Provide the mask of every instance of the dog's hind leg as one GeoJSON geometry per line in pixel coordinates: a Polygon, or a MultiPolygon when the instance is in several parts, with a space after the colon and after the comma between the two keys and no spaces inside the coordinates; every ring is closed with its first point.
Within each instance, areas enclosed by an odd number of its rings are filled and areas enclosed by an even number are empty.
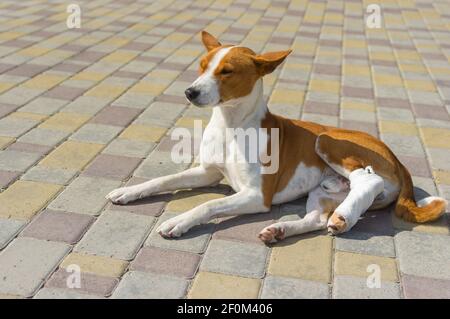
{"type": "Polygon", "coordinates": [[[117,204],[125,204],[131,201],[135,200],[159,193],[182,189],[209,186],[219,182],[223,177],[221,172],[213,168],[206,168],[202,166],[197,166],[176,174],[156,178],[140,184],[116,189],[109,193],[106,198],[117,204]]]}
{"type": "Polygon", "coordinates": [[[321,185],[309,193],[306,205],[306,209],[307,213],[304,218],[294,221],[279,222],[271,225],[265,228],[260,232],[258,237],[265,243],[269,243],[278,241],[288,237],[326,228],[329,214],[343,201],[348,192],[348,181],[337,176],[333,176],[324,180],[321,185]]]}

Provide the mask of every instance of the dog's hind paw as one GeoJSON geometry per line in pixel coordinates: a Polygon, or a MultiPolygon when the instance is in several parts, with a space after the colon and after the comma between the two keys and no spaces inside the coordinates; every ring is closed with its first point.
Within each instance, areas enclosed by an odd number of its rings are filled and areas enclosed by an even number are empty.
{"type": "Polygon", "coordinates": [[[269,226],[265,228],[259,233],[258,238],[262,241],[267,244],[269,243],[273,243],[284,239],[285,237],[285,229],[281,223],[277,223],[269,226]]]}

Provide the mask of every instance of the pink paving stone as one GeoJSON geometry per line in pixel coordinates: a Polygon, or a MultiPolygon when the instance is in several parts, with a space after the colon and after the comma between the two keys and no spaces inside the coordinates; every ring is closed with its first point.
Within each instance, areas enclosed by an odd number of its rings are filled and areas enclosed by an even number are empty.
{"type": "Polygon", "coordinates": [[[378,135],[378,130],[376,124],[359,121],[347,120],[342,120],[340,125],[342,128],[361,131],[365,132],[372,135],[372,136],[377,137],[378,135]]]}
{"type": "Polygon", "coordinates": [[[387,107],[400,108],[409,109],[412,107],[411,106],[408,100],[397,98],[383,98],[377,97],[376,100],[376,104],[381,107],[387,107]]]}
{"type": "Polygon", "coordinates": [[[94,219],[93,217],[85,214],[70,213],[54,211],[52,210],[46,209],[34,219],[30,225],[29,225],[22,231],[21,236],[60,242],[64,242],[70,244],[74,244],[79,241],[89,226],[90,226],[94,219]]]}
{"type": "Polygon", "coordinates": [[[342,89],[342,95],[346,97],[362,98],[373,99],[373,93],[372,89],[355,87],[349,86],[344,86],[342,89]]]}
{"type": "Polygon", "coordinates": [[[0,103],[0,118],[3,117],[19,108],[19,106],[15,105],[0,103]]]}
{"type": "Polygon", "coordinates": [[[183,71],[185,68],[186,70],[187,65],[182,64],[178,63],[171,63],[165,62],[167,63],[161,63],[158,67],[158,68],[172,70],[183,71]]]}
{"type": "Polygon", "coordinates": [[[188,104],[188,102],[185,97],[173,95],[163,94],[155,98],[156,101],[166,102],[184,104],[188,104]]]}
{"type": "Polygon", "coordinates": [[[155,247],[145,247],[140,250],[134,261],[131,263],[130,268],[132,270],[177,276],[189,279],[193,278],[195,274],[201,259],[200,255],[186,252],[159,248],[155,247]]]}
{"type": "Polygon", "coordinates": [[[391,61],[381,60],[373,59],[375,60],[371,60],[371,62],[373,65],[382,66],[392,67],[396,68],[397,67],[397,63],[395,61],[391,61]]]}
{"type": "Polygon", "coordinates": [[[2,73],[6,71],[15,67],[15,65],[10,64],[0,63],[0,73],[2,73]]]}
{"type": "Polygon", "coordinates": [[[15,180],[18,178],[21,173],[19,172],[12,172],[0,170],[0,189],[1,189],[5,188],[15,180]]]}
{"type": "Polygon", "coordinates": [[[312,101],[309,100],[304,103],[304,111],[308,113],[313,113],[331,115],[339,115],[339,105],[331,103],[324,102],[320,102],[312,101]]]}
{"type": "MultiPolygon", "coordinates": [[[[102,296],[109,296],[118,283],[120,281],[116,278],[108,277],[91,274],[81,272],[81,283],[80,288],[71,288],[80,293],[85,293],[102,296]]],[[[70,276],[74,274],[72,272],[68,272],[64,269],[60,268],[59,270],[55,272],[47,282],[45,286],[48,287],[59,288],[63,288],[68,289],[67,282],[70,276]]]]}
{"type": "MultiPolygon", "coordinates": [[[[109,209],[113,210],[126,211],[138,214],[150,216],[159,216],[162,214],[163,210],[167,203],[173,196],[170,194],[163,194],[159,195],[155,195],[128,203],[125,205],[119,205],[111,204],[109,209]]],[[[129,186],[139,184],[148,180],[140,178],[133,177],[126,185],[129,186]]]]}
{"type": "Polygon", "coordinates": [[[72,101],[73,100],[84,93],[86,89],[71,87],[65,86],[57,86],[44,94],[45,97],[55,98],[57,99],[68,100],[72,101]]]}
{"type": "Polygon", "coordinates": [[[57,71],[71,72],[76,73],[87,67],[85,65],[81,65],[72,63],[62,63],[53,67],[52,70],[57,71]]]}
{"type": "Polygon", "coordinates": [[[324,64],[314,64],[313,71],[314,73],[332,75],[341,75],[341,67],[340,65],[324,64]]]}
{"type": "Polygon", "coordinates": [[[16,142],[12,144],[6,149],[11,150],[20,151],[24,152],[37,153],[43,155],[45,155],[49,153],[53,148],[49,146],[34,144],[20,142],[16,142]]]}
{"type": "Polygon", "coordinates": [[[128,125],[134,119],[138,116],[141,110],[132,108],[124,107],[109,106],[102,109],[90,122],[101,124],[111,125],[124,127],[128,125]]]}
{"type": "Polygon", "coordinates": [[[258,238],[259,232],[264,228],[274,223],[274,215],[271,213],[263,213],[261,214],[255,214],[244,216],[239,216],[223,219],[217,224],[213,237],[219,239],[228,239],[246,242],[250,242],[259,244],[263,244],[258,238]]]}
{"type": "Polygon", "coordinates": [[[411,175],[416,176],[427,177],[431,177],[431,173],[430,173],[428,161],[424,158],[408,156],[401,155],[397,155],[397,156],[403,165],[407,168],[411,175]]]}
{"type": "Polygon", "coordinates": [[[198,71],[191,70],[187,70],[182,73],[181,74],[177,79],[177,80],[181,81],[192,82],[199,76],[198,71]]]}
{"type": "Polygon", "coordinates": [[[113,72],[112,76],[117,77],[128,78],[135,79],[139,79],[143,77],[145,72],[141,73],[137,72],[123,71],[118,71],[114,73],[113,72]]]}
{"type": "Polygon", "coordinates": [[[413,111],[416,116],[416,117],[421,118],[431,119],[444,120],[450,120],[450,117],[445,107],[433,105],[421,104],[413,103],[412,106],[413,111]]]}
{"type": "Polygon", "coordinates": [[[43,65],[27,64],[23,64],[21,65],[8,71],[7,74],[10,75],[32,77],[40,73],[49,68],[50,67],[43,65]]]}
{"type": "Polygon", "coordinates": [[[34,42],[23,40],[17,39],[13,39],[15,40],[12,40],[2,43],[2,46],[6,46],[20,48],[24,48],[32,45],[33,43],[34,42]]]}
{"type": "Polygon", "coordinates": [[[414,276],[410,275],[403,275],[402,279],[403,289],[406,298],[413,299],[450,299],[450,280],[436,279],[421,277],[414,276]]]}
{"type": "Polygon", "coordinates": [[[71,59],[76,60],[84,61],[89,62],[95,62],[106,55],[108,54],[104,52],[90,51],[85,51],[80,53],[75,56],[71,57],[71,59]]]}
{"type": "Polygon", "coordinates": [[[123,49],[128,50],[143,51],[147,50],[150,48],[155,44],[140,42],[138,42],[134,41],[127,44],[123,47],[120,48],[123,49]]]}
{"type": "Polygon", "coordinates": [[[124,180],[131,175],[131,174],[140,162],[142,159],[131,157],[120,156],[105,154],[99,154],[95,159],[88,167],[83,173],[83,175],[94,176],[108,178],[113,179],[124,180]]]}

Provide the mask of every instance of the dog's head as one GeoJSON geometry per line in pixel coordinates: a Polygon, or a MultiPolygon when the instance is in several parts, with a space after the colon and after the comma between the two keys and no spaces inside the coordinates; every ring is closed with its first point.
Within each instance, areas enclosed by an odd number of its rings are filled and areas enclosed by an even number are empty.
{"type": "Polygon", "coordinates": [[[259,55],[248,48],[239,46],[223,45],[213,36],[204,30],[202,33],[202,41],[208,52],[201,59],[199,72],[199,76],[185,92],[186,96],[190,102],[197,106],[212,106],[217,105],[246,96],[250,94],[257,80],[263,76],[274,71],[276,67],[282,63],[284,59],[288,56],[291,50],[267,53],[259,55]]]}

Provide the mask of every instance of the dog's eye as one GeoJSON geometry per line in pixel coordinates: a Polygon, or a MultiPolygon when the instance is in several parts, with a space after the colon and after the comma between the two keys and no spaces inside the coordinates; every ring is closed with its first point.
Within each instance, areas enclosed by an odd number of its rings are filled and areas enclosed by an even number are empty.
{"type": "Polygon", "coordinates": [[[224,75],[230,74],[233,73],[233,70],[225,68],[224,67],[221,71],[221,74],[224,75]]]}

